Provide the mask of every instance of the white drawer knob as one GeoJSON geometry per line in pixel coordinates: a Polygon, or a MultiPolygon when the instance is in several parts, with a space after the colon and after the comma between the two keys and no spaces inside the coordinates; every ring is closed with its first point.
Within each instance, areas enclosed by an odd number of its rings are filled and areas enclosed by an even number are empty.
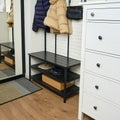
{"type": "Polygon", "coordinates": [[[93,17],[96,15],[92,12],[91,15],[93,17]]]}

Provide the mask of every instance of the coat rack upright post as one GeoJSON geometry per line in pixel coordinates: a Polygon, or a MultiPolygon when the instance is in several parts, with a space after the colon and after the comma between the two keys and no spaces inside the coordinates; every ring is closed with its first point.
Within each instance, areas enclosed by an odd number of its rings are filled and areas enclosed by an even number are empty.
{"type": "Polygon", "coordinates": [[[47,49],[46,47],[47,45],[46,41],[47,43],[46,39],[47,41],[46,34],[46,30],[44,30],[44,41],[45,39],[44,44],[44,50],[46,54],[47,49]]]}
{"type": "Polygon", "coordinates": [[[12,26],[12,43],[14,49],[14,28],[12,26]]]}
{"type": "Polygon", "coordinates": [[[68,33],[68,37],[67,41],[68,39],[67,43],[68,41],[67,46],[67,58],[69,58],[69,41],[70,37],[68,33]]]}
{"type": "Polygon", "coordinates": [[[57,34],[55,34],[55,56],[57,53],[57,34]]]}

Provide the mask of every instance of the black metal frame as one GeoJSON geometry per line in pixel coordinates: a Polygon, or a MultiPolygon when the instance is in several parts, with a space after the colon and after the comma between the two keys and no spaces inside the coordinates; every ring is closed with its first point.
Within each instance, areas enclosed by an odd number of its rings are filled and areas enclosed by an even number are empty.
{"type": "MultiPolygon", "coordinates": [[[[44,51],[47,52],[47,34],[45,30],[44,33],[44,51]]],[[[69,49],[70,43],[69,38],[70,40],[70,35],[68,33],[67,40],[67,58],[69,58],[69,49]]],[[[55,48],[54,53],[57,54],[57,34],[55,34],[55,48]]]]}
{"type": "MultiPolygon", "coordinates": [[[[66,68],[64,68],[64,94],[63,92],[64,103],[66,103],[66,86],[67,82],[66,82],[68,78],[67,79],[68,73],[67,71],[69,70],[66,68]]],[[[70,38],[70,36],[68,33],[67,38],[67,60],[69,63],[69,50],[70,40],[69,42],[70,38]]],[[[45,30],[44,33],[44,51],[47,52],[47,34],[45,30]]],[[[31,80],[31,57],[29,54],[29,80],[31,80]]],[[[55,50],[54,51],[56,56],[57,52],[57,34],[55,34],[55,50]]],[[[71,2],[71,0],[68,1],[71,2]]]]}
{"type": "Polygon", "coordinates": [[[22,43],[22,65],[23,71],[22,69],[23,73],[22,73],[24,77],[25,75],[26,70],[25,65],[25,24],[24,20],[25,22],[24,17],[24,0],[21,0],[21,28],[23,29],[21,29],[22,43]]]}
{"type": "Polygon", "coordinates": [[[21,0],[21,31],[22,41],[21,39],[22,45],[22,66],[23,70],[22,68],[22,74],[20,75],[18,75],[11,77],[1,80],[0,79],[0,84],[6,82],[17,79],[21,77],[25,77],[25,71],[26,73],[25,64],[25,37],[24,24],[24,0],[21,0]]]}
{"type": "MultiPolygon", "coordinates": [[[[66,88],[68,87],[66,87],[68,76],[68,71],[69,67],[64,67],[63,71],[64,69],[64,87],[63,98],[63,102],[66,103],[67,96],[66,95],[66,88]]],[[[44,50],[46,54],[45,53],[44,59],[46,57],[47,51],[47,33],[48,32],[44,31],[44,50]]],[[[31,59],[34,58],[42,60],[40,58],[36,57],[33,56],[29,54],[29,79],[31,82],[31,59]]],[[[69,39],[70,41],[70,36],[68,33],[67,38],[67,58],[66,56],[67,60],[68,65],[69,63],[69,49],[70,43],[69,39]]],[[[57,34],[55,34],[55,48],[54,53],[56,57],[57,55],[57,34]]],[[[58,64],[54,63],[53,64],[57,66],[58,66],[58,64]]],[[[44,61],[43,59],[42,61],[44,61]]]]}
{"type": "MultiPolygon", "coordinates": [[[[66,103],[66,98],[67,100],[66,93],[66,87],[67,81],[68,77],[67,79],[68,73],[67,71],[69,70],[66,68],[64,68],[64,89],[63,98],[63,102],[66,103]]],[[[31,82],[31,61],[32,57],[33,56],[29,55],[29,79],[31,82]]],[[[46,51],[45,50],[45,52],[46,52],[46,51]]],[[[55,52],[55,54],[56,54],[56,53],[55,52]]],[[[37,59],[38,59],[38,58],[37,57],[37,59]]]]}
{"type": "Polygon", "coordinates": [[[12,26],[12,43],[14,47],[14,28],[12,26]]]}
{"type": "MultiPolygon", "coordinates": [[[[62,96],[63,98],[63,101],[65,104],[68,97],[67,94],[67,87],[68,77],[68,73],[70,68],[75,66],[80,65],[80,62],[77,60],[71,58],[60,56],[62,55],[58,55],[54,53],[45,51],[43,51],[39,52],[29,53],[29,80],[32,81],[30,80],[36,81],[35,78],[36,80],[35,76],[33,79],[34,74],[32,77],[31,72],[32,68],[37,70],[41,72],[40,73],[36,75],[39,76],[39,77],[36,78],[40,80],[37,80],[37,82],[46,87],[52,91],[53,91],[58,94],[62,96]],[[57,92],[56,92],[55,88],[54,91],[53,88],[51,89],[50,85],[49,87],[47,86],[42,82],[42,83],[40,82],[42,78],[41,79],[40,74],[45,73],[45,74],[47,73],[43,70],[38,68],[38,66],[37,66],[38,64],[36,64],[36,68],[34,67],[32,67],[32,59],[40,60],[41,64],[42,63],[46,62],[51,64],[55,66],[59,66],[59,67],[63,68],[64,75],[63,78],[62,82],[64,83],[64,87],[63,94],[61,95],[59,91],[59,94],[57,89],[57,92]],[[56,58],[58,61],[58,57],[61,61],[62,59],[65,63],[66,64],[62,64],[56,61],[55,62],[56,58]],[[71,62],[73,63],[71,66],[71,62]],[[46,55],[45,56],[45,57],[42,56],[46,55]],[[52,59],[49,58],[51,57],[52,59]]],[[[71,80],[73,81],[76,79],[71,80]]],[[[51,78],[53,77],[51,76],[50,76],[51,78]]],[[[48,73],[47,74],[49,77],[48,73]]],[[[54,77],[53,79],[55,79],[54,77]]],[[[78,78],[78,75],[77,76],[78,78]]],[[[57,76],[56,77],[57,79],[57,76]]]]}

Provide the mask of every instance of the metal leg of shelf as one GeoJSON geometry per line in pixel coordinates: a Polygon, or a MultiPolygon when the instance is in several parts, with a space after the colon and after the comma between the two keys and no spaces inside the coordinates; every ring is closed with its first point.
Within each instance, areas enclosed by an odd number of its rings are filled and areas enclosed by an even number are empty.
{"type": "Polygon", "coordinates": [[[29,79],[31,82],[31,56],[29,54],[29,79]]]}
{"type": "Polygon", "coordinates": [[[67,69],[64,69],[64,96],[63,94],[64,99],[64,103],[66,103],[66,87],[67,75],[67,69]]]}

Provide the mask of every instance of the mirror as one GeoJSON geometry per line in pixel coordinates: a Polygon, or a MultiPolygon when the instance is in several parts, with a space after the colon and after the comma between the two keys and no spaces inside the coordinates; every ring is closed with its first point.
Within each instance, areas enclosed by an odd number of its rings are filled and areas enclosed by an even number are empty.
{"type": "Polygon", "coordinates": [[[2,80],[15,76],[23,74],[23,69],[22,60],[23,62],[22,53],[22,33],[21,16],[21,0],[0,0],[0,80],[2,80]]]}

